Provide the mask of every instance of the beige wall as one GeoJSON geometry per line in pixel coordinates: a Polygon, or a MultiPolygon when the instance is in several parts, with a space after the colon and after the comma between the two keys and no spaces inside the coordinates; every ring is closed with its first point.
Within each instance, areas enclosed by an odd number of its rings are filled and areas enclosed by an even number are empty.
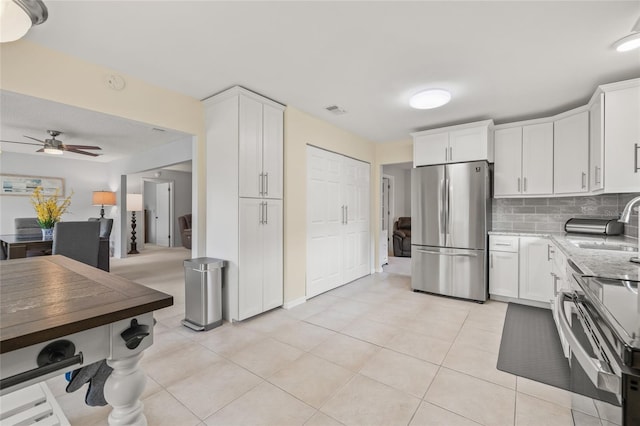
{"type": "MultiPolygon", "coordinates": [[[[193,221],[205,217],[205,130],[202,104],[199,100],[154,86],[125,74],[126,88],[119,92],[105,87],[104,78],[114,71],[23,40],[0,45],[0,89],[7,90],[176,130],[195,135],[197,142],[194,154],[194,173],[197,177],[194,207],[198,209],[193,221]]],[[[306,145],[310,144],[371,163],[371,229],[375,260],[372,266],[377,268],[379,232],[380,178],[380,165],[412,161],[411,139],[385,144],[376,144],[291,107],[285,110],[285,210],[284,243],[285,303],[305,297],[306,262],[306,145]]],[[[199,235],[204,235],[205,224],[203,219],[196,224],[199,235]]],[[[204,253],[204,237],[198,241],[200,253],[204,253]]]]}
{"type": "MultiPolygon", "coordinates": [[[[205,145],[203,108],[199,100],[151,85],[133,77],[121,74],[127,83],[123,91],[114,91],[105,85],[104,78],[114,71],[38,45],[24,40],[14,42],[0,44],[0,88],[2,89],[66,104],[192,134],[196,137],[196,147],[194,155],[194,170],[204,170],[204,153],[205,145]]],[[[194,199],[194,207],[198,214],[194,215],[194,225],[199,230],[195,234],[204,235],[204,225],[205,210],[204,173],[200,173],[195,184],[197,195],[194,199]]],[[[203,254],[204,239],[196,242],[203,254]]]]}
{"type": "MultiPolygon", "coordinates": [[[[285,169],[284,174],[284,218],[285,222],[284,237],[284,302],[294,302],[306,296],[306,249],[307,237],[306,232],[307,208],[306,186],[307,182],[306,163],[306,144],[312,145],[370,163],[372,172],[375,168],[375,144],[369,141],[309,115],[292,107],[288,107],[285,111],[284,134],[285,169]]],[[[371,185],[371,194],[374,195],[378,186],[372,178],[371,185]]],[[[375,222],[372,220],[371,224],[372,234],[375,222]]],[[[373,196],[371,196],[371,206],[373,211],[373,196]]]]}

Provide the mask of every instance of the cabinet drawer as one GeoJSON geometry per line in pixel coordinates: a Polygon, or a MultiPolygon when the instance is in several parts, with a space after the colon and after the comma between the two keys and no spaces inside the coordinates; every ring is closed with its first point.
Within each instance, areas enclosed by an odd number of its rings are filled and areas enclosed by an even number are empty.
{"type": "Polygon", "coordinates": [[[491,251],[514,252],[518,252],[519,244],[519,237],[513,236],[499,236],[491,235],[489,241],[489,250],[491,251]]]}

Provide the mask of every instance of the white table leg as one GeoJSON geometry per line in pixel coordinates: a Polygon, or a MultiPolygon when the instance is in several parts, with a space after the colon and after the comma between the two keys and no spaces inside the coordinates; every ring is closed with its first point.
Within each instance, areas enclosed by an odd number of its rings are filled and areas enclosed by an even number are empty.
{"type": "Polygon", "coordinates": [[[142,357],[142,352],[129,357],[114,359],[108,359],[107,364],[114,369],[105,383],[104,390],[104,395],[105,399],[113,408],[108,418],[109,425],[114,426],[122,426],[126,425],[147,426],[147,421],[143,411],[143,405],[140,399],[145,387],[146,381],[146,376],[142,370],[138,367],[139,362],[142,357]]]}

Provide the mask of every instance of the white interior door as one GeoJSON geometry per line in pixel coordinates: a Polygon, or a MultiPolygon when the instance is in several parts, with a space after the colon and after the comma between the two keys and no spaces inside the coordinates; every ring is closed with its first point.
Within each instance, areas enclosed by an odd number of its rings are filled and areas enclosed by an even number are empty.
{"type": "Polygon", "coordinates": [[[342,240],[343,213],[340,189],[341,175],[341,156],[316,148],[308,146],[307,151],[307,245],[307,285],[306,294],[309,298],[324,292],[341,284],[342,240]]]}
{"type": "Polygon", "coordinates": [[[156,224],[156,244],[162,246],[169,247],[171,244],[171,222],[172,218],[171,197],[171,182],[161,183],[156,185],[156,216],[155,220],[156,224]]]}

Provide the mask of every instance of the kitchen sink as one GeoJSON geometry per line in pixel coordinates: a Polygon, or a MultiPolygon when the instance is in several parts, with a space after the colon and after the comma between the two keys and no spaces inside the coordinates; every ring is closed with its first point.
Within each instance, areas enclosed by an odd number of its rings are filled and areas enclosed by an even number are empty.
{"type": "Polygon", "coordinates": [[[585,249],[608,250],[612,251],[633,252],[637,252],[638,248],[633,246],[621,244],[601,242],[595,242],[575,241],[571,241],[574,246],[585,249]]]}

